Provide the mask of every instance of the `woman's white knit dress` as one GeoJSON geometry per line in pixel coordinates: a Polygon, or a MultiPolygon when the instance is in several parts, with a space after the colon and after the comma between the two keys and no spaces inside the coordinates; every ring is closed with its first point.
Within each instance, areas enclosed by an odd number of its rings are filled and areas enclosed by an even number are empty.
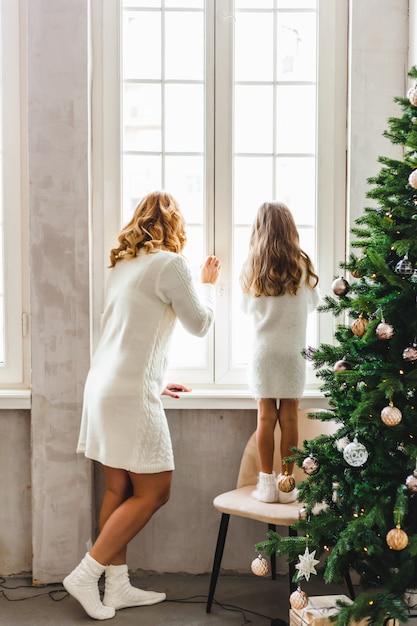
{"type": "Polygon", "coordinates": [[[160,395],[164,389],[169,343],[177,318],[189,332],[197,336],[205,336],[213,320],[215,292],[214,285],[201,284],[201,293],[197,294],[187,262],[178,254],[160,250],[150,254],[140,253],[136,258],[119,261],[109,272],[100,338],[85,385],[83,410],[77,451],[107,466],[124,469],[137,473],[155,473],[174,469],[173,453],[169,430],[160,395]]]}
{"type": "Polygon", "coordinates": [[[243,293],[242,302],[242,308],[252,319],[254,330],[252,352],[248,369],[248,381],[251,392],[254,398],[298,398],[302,396],[305,387],[306,371],[306,362],[301,352],[306,346],[306,330],[308,313],[314,310],[318,303],[319,298],[317,289],[312,289],[303,282],[296,295],[265,296],[255,297],[243,293]]]}

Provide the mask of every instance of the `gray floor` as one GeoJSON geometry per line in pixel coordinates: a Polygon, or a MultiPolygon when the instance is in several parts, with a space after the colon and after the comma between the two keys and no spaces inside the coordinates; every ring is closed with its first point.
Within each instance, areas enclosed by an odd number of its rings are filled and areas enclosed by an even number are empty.
{"type": "MultiPolygon", "coordinates": [[[[112,626],[243,626],[247,624],[254,626],[270,626],[274,619],[279,618],[288,623],[288,578],[280,575],[274,582],[268,577],[249,575],[236,576],[227,574],[219,576],[214,603],[210,614],[206,614],[206,604],[210,576],[202,575],[197,576],[176,574],[146,576],[131,576],[132,583],[139,587],[167,592],[167,601],[158,605],[120,610],[108,623],[112,626]]],[[[67,626],[71,625],[90,626],[96,622],[87,616],[77,601],[67,595],[60,584],[46,587],[31,587],[30,579],[14,578],[0,579],[0,626],[67,626]]],[[[348,594],[345,587],[325,585],[317,576],[313,576],[308,583],[304,582],[302,586],[309,595],[348,594]]]]}

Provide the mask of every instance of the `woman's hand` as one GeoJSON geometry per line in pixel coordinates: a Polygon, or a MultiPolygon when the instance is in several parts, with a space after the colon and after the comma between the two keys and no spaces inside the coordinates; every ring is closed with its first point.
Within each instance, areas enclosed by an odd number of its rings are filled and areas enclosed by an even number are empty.
{"type": "Polygon", "coordinates": [[[210,283],[214,285],[217,281],[219,277],[221,268],[221,264],[218,258],[213,255],[209,255],[206,259],[201,268],[200,275],[202,283],[210,283]]]}
{"type": "Polygon", "coordinates": [[[168,383],[162,393],[162,395],[164,395],[175,398],[179,398],[178,392],[189,392],[193,390],[181,384],[175,383],[168,383]]]}

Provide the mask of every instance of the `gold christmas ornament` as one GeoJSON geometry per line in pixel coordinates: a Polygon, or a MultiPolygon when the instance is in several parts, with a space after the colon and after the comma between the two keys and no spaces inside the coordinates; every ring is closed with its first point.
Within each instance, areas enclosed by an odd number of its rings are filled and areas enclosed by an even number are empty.
{"type": "Polygon", "coordinates": [[[350,272],[352,276],[352,277],[358,279],[362,277],[362,275],[359,269],[354,269],[350,272]]]}
{"type": "Polygon", "coordinates": [[[417,91],[416,87],[413,87],[409,89],[407,93],[407,96],[410,102],[413,106],[417,106],[417,91]]]}
{"type": "Polygon", "coordinates": [[[397,524],[396,528],[392,529],[387,533],[386,540],[388,545],[391,549],[400,551],[404,549],[408,544],[408,536],[406,532],[401,529],[400,524],[397,524]]]}
{"type": "Polygon", "coordinates": [[[376,333],[379,339],[383,340],[387,340],[391,339],[394,333],[394,330],[392,326],[384,321],[383,321],[378,324],[378,325],[376,329],[376,333]]]}
{"type": "Polygon", "coordinates": [[[417,169],[416,169],[412,171],[409,176],[408,181],[411,186],[412,187],[416,189],[417,189],[417,169]]]}
{"type": "Polygon", "coordinates": [[[267,560],[261,555],[263,554],[258,554],[258,556],[252,561],[251,565],[251,569],[253,573],[257,576],[265,576],[269,571],[269,566],[267,560]]]}
{"type": "Polygon", "coordinates": [[[352,323],[351,328],[352,331],[355,336],[362,337],[365,333],[368,322],[366,322],[368,321],[361,316],[359,318],[352,323]]]}
{"type": "Polygon", "coordinates": [[[287,493],[293,491],[296,485],[294,477],[288,474],[287,470],[286,472],[285,472],[279,476],[277,483],[278,489],[283,492],[287,493]]]}
{"type": "Polygon", "coordinates": [[[291,607],[296,610],[301,610],[307,606],[308,602],[308,595],[299,587],[291,594],[289,599],[291,607]]]}
{"type": "Polygon", "coordinates": [[[393,405],[392,400],[388,406],[384,407],[381,411],[381,419],[384,424],[388,426],[396,426],[401,422],[402,418],[402,413],[398,408],[393,405]]]}

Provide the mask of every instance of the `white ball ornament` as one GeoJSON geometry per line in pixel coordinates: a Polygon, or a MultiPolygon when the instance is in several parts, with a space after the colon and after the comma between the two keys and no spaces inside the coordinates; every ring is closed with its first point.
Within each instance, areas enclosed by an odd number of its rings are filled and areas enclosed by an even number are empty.
{"type": "Polygon", "coordinates": [[[252,562],[251,565],[251,569],[253,573],[257,576],[264,576],[269,573],[269,568],[267,560],[261,555],[263,554],[259,554],[252,562]]]}
{"type": "Polygon", "coordinates": [[[355,437],[353,442],[349,443],[343,450],[343,456],[346,462],[353,467],[359,467],[365,464],[368,458],[368,452],[366,448],[363,444],[359,443],[356,437],[355,437]]]}
{"type": "Polygon", "coordinates": [[[411,187],[417,189],[417,169],[414,169],[410,174],[408,178],[408,181],[411,187]]]}
{"type": "Polygon", "coordinates": [[[417,91],[416,87],[413,87],[409,89],[407,93],[407,97],[412,105],[415,106],[417,106],[417,91]]]}

